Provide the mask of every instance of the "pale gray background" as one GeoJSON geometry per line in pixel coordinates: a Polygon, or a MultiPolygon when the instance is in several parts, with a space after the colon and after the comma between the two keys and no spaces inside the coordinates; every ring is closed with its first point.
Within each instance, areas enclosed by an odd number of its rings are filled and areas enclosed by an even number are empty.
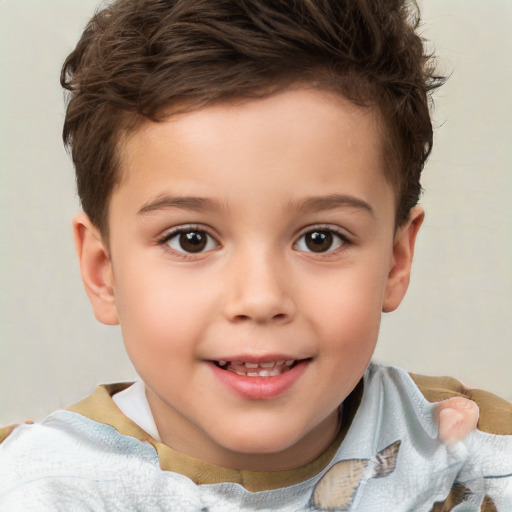
{"type": "MultiPolygon", "coordinates": [[[[451,374],[476,387],[483,387],[512,400],[512,174],[509,166],[512,161],[512,36],[512,2],[508,0],[424,0],[425,35],[435,42],[443,72],[454,72],[446,87],[436,95],[436,146],[424,174],[426,221],[419,239],[410,292],[399,311],[385,316],[377,358],[426,374],[451,374]]],[[[88,394],[97,383],[131,379],[136,375],[124,353],[119,329],[97,324],[82,288],[72,245],[70,220],[78,208],[71,163],[62,147],[60,136],[64,108],[58,78],[62,61],[72,48],[98,0],[0,0],[0,340],[0,424],[43,416],[88,394]]]]}

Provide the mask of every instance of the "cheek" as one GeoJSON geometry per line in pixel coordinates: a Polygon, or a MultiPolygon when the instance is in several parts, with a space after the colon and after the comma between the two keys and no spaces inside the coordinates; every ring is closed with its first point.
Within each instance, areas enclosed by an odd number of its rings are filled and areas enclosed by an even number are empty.
{"type": "Polygon", "coordinates": [[[151,259],[147,261],[140,261],[133,257],[128,262],[123,262],[115,267],[115,281],[117,285],[115,291],[116,304],[122,323],[133,325],[139,325],[143,331],[149,328],[158,329],[167,324],[172,323],[176,327],[180,327],[174,320],[181,317],[187,318],[191,307],[198,295],[196,286],[190,280],[184,279],[180,272],[165,263],[151,259]]]}
{"type": "Polygon", "coordinates": [[[216,288],[212,288],[200,273],[189,273],[165,264],[154,262],[144,265],[131,264],[116,268],[117,282],[123,284],[116,289],[116,303],[126,349],[135,366],[148,363],[155,366],[167,364],[193,357],[194,349],[200,342],[201,338],[214,313],[213,306],[219,302],[213,295],[216,288]]]}
{"type": "Polygon", "coordinates": [[[373,271],[367,268],[358,272],[347,272],[327,279],[317,287],[308,300],[312,314],[310,318],[315,324],[315,329],[326,337],[333,350],[338,350],[342,344],[348,351],[352,346],[355,351],[363,353],[372,351],[377,339],[381,319],[382,305],[386,283],[385,274],[380,271],[373,271]]]}

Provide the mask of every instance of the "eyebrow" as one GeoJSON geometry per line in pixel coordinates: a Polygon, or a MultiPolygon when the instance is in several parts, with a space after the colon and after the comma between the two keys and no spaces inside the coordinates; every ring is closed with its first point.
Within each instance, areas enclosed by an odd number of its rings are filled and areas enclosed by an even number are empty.
{"type": "MultiPolygon", "coordinates": [[[[189,196],[176,196],[164,194],[157,197],[144,204],[138,211],[138,215],[144,215],[155,211],[175,208],[180,209],[199,211],[217,210],[221,208],[218,202],[209,198],[189,196]]],[[[349,195],[332,194],[332,195],[308,198],[302,201],[292,202],[291,207],[300,213],[324,211],[342,207],[352,207],[364,210],[375,217],[375,212],[369,203],[359,198],[349,195]]]]}
{"type": "Polygon", "coordinates": [[[219,203],[209,198],[186,196],[174,196],[165,194],[167,195],[161,195],[147,202],[137,211],[140,216],[155,211],[176,208],[181,209],[198,211],[215,210],[220,208],[219,203]]]}
{"type": "Polygon", "coordinates": [[[354,196],[348,195],[333,194],[331,195],[307,198],[303,201],[292,203],[292,207],[302,213],[311,212],[316,212],[334,209],[341,207],[351,207],[360,209],[369,213],[375,217],[375,211],[369,203],[361,199],[354,196]]]}

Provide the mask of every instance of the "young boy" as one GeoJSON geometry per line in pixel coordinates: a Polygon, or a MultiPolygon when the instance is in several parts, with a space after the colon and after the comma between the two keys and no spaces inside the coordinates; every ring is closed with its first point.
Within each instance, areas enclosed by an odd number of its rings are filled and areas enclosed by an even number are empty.
{"type": "Polygon", "coordinates": [[[97,13],[63,67],[62,83],[71,92],[63,134],[72,151],[83,210],[74,220],[75,241],[85,287],[99,322],[121,325],[126,349],[142,381],[99,387],[91,397],[36,424],[17,427],[0,447],[0,510],[287,510],[429,511],[434,510],[506,511],[512,508],[512,406],[484,392],[466,389],[451,379],[432,379],[369,363],[378,337],[381,313],[396,310],[407,289],[416,236],[424,216],[418,204],[420,174],[433,142],[427,94],[441,82],[432,69],[405,3],[399,1],[153,0],[118,0],[97,13]],[[466,436],[476,415],[474,401],[481,407],[478,429],[466,436]]]}

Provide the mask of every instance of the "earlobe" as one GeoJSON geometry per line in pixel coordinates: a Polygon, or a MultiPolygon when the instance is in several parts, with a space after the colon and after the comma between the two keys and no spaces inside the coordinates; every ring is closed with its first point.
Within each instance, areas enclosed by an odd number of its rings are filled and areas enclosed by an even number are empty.
{"type": "Polygon", "coordinates": [[[411,268],[416,238],[424,218],[424,210],[420,207],[415,207],[411,212],[409,219],[405,225],[398,229],[394,240],[392,260],[385,293],[382,310],[384,312],[389,312],[393,311],[398,307],[406,293],[409,284],[411,268]]]}
{"type": "Polygon", "coordinates": [[[89,218],[85,213],[81,212],[73,218],[73,228],[75,247],[79,262],[81,274],[85,289],[91,303],[96,320],[108,325],[115,325],[119,323],[115,301],[114,288],[114,279],[109,252],[98,229],[92,224],[89,218]]]}

